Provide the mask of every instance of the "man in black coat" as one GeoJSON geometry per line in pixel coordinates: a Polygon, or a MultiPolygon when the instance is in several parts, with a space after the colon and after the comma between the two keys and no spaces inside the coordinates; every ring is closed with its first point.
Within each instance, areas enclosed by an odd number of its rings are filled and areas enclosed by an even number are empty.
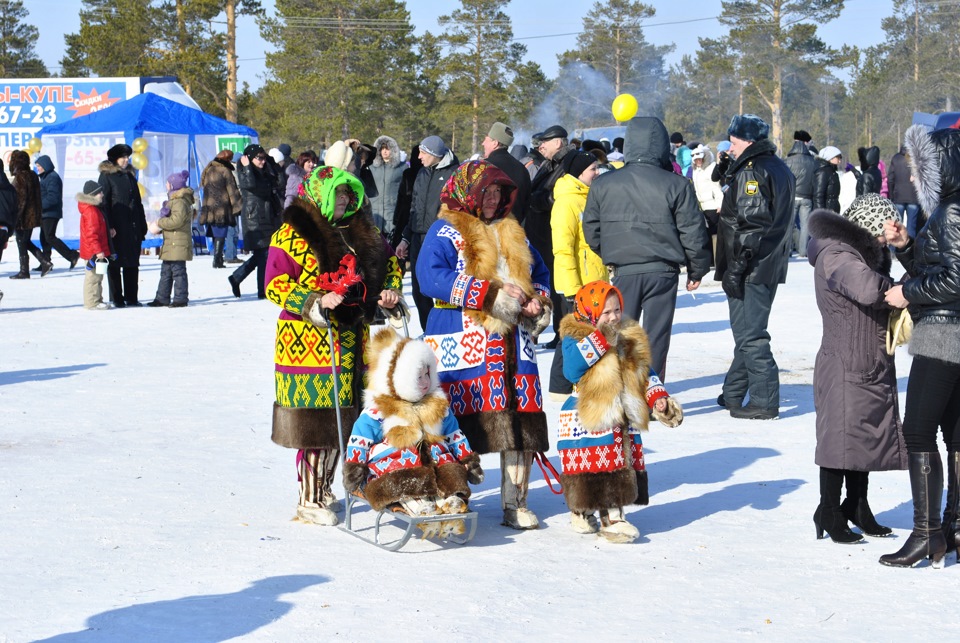
{"type": "Polygon", "coordinates": [[[527,214],[531,188],[531,179],[527,168],[507,150],[514,141],[513,130],[502,122],[495,122],[482,142],[483,153],[485,159],[503,171],[517,187],[512,213],[522,225],[527,214]]]}
{"type": "Polygon", "coordinates": [[[605,263],[613,267],[612,283],[622,292],[625,316],[641,321],[649,339],[652,367],[664,380],[681,267],[687,270],[686,289],[693,292],[710,269],[711,245],[704,218],[692,182],[672,171],[669,137],[663,123],[655,117],[642,116],[631,119],[627,126],[625,141],[626,164],[621,168],[598,176],[590,186],[582,221],[585,240],[605,263]]]}
{"type": "Polygon", "coordinates": [[[768,140],[769,126],[755,114],[733,116],[728,131],[734,161],[728,170],[729,188],[724,196],[718,229],[717,269],[715,278],[721,281],[728,298],[731,329],[735,340],[734,358],[725,378],[718,403],[729,408],[732,418],[773,419],[779,415],[779,371],[770,348],[770,336],[767,329],[771,308],[779,284],[785,282],[790,249],[795,195],[794,177],[783,161],[776,156],[776,146],[768,140]],[[749,392],[749,405],[742,405],[749,392]]]}
{"type": "Polygon", "coordinates": [[[812,211],[815,185],[815,175],[818,165],[816,158],[807,147],[811,137],[805,130],[799,130],[794,133],[794,143],[786,158],[785,163],[795,177],[796,191],[794,201],[794,219],[795,227],[793,247],[799,256],[805,257],[809,235],[807,227],[807,222],[812,211]]]}

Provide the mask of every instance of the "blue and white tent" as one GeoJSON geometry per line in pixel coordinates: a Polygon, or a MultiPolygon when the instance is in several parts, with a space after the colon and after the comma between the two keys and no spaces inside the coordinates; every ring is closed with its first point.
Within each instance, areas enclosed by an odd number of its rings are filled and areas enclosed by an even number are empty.
{"type": "Polygon", "coordinates": [[[202,170],[222,148],[240,152],[246,144],[259,140],[257,132],[251,128],[218,118],[153,93],[144,93],[88,115],[41,129],[38,135],[43,143],[41,153],[50,156],[64,181],[64,217],[61,232],[66,239],[78,238],[78,215],[74,197],[86,180],[96,180],[99,174],[98,164],[106,158],[107,149],[118,143],[132,144],[135,138],[144,138],[148,144],[143,153],[147,164],[138,172],[148,219],[156,218],[166,197],[165,186],[166,176],[187,169],[190,173],[189,186],[198,189],[202,170]]]}

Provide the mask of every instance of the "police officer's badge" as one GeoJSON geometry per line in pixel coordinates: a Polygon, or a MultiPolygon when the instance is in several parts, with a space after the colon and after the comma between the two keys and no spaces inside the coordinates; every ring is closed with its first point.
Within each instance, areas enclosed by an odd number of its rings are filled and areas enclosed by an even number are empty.
{"type": "Polygon", "coordinates": [[[758,181],[747,181],[745,184],[745,194],[748,196],[755,196],[758,192],[758,181]]]}

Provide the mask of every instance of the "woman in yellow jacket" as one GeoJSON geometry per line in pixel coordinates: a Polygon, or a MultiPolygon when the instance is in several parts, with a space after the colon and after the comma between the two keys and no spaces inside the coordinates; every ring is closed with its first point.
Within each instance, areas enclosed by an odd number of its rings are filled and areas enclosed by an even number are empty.
{"type": "MultiPolygon", "coordinates": [[[[609,281],[607,270],[600,257],[591,250],[584,237],[581,218],[584,210],[590,185],[599,172],[597,158],[588,152],[578,151],[565,154],[562,163],[564,173],[557,181],[554,188],[554,203],[551,213],[551,225],[554,255],[554,289],[564,295],[564,316],[573,310],[570,302],[583,285],[598,280],[609,281]]],[[[559,344],[555,350],[549,385],[550,398],[560,401],[572,393],[572,384],[563,377],[562,354],[559,344]]]]}

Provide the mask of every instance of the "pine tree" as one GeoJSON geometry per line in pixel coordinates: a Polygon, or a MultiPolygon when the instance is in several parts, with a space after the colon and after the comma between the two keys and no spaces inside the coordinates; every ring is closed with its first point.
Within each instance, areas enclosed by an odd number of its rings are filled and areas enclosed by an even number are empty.
{"type": "Polygon", "coordinates": [[[0,0],[0,77],[11,78],[46,77],[50,74],[41,59],[36,55],[35,46],[39,33],[36,27],[24,22],[29,13],[24,7],[22,0],[0,0]]]}
{"type": "Polygon", "coordinates": [[[154,45],[158,36],[158,26],[162,17],[158,9],[152,5],[151,0],[83,0],[84,7],[80,12],[80,33],[65,35],[67,50],[61,61],[62,74],[66,76],[132,76],[151,75],[160,73],[157,63],[163,51],[154,45]]]}

